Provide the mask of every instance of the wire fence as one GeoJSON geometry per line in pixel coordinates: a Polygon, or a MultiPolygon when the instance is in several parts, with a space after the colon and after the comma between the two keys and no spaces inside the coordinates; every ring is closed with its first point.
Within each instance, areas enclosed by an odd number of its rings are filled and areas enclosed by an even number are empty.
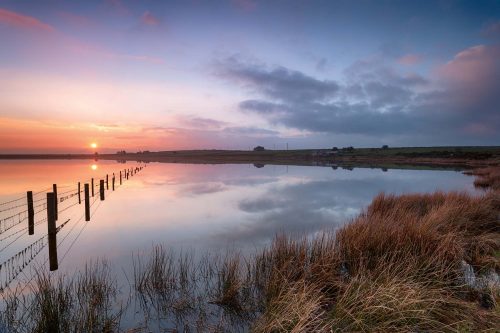
{"type": "MultiPolygon", "coordinates": [[[[72,234],[76,235],[62,256],[60,262],[62,263],[78,240],[88,225],[84,218],[86,214],[81,211],[71,210],[78,205],[88,205],[92,218],[105,199],[99,196],[99,191],[108,192],[107,197],[133,175],[142,170],[143,166],[130,169],[120,170],[121,181],[117,181],[117,177],[114,172],[111,177],[107,176],[100,178],[94,178],[94,185],[91,197],[89,192],[88,203],[82,196],[85,192],[78,182],[78,187],[73,185],[57,186],[58,189],[63,188],[69,188],[57,194],[57,211],[59,218],[73,211],[68,217],[64,218],[65,222],[56,227],[56,235],[64,227],[69,224],[74,224],[69,230],[59,241],[56,246],[56,251],[72,234]],[[100,188],[95,196],[95,188],[100,188]]],[[[25,236],[30,229],[48,222],[49,216],[39,219],[28,224],[28,221],[40,216],[41,213],[47,210],[47,197],[41,196],[54,188],[50,187],[34,193],[32,203],[34,216],[30,220],[29,211],[29,205],[27,197],[21,197],[0,203],[0,213],[14,211],[11,215],[0,218],[0,254],[25,236]],[[23,223],[27,223],[25,227],[15,228],[23,223]],[[21,204],[21,200],[26,201],[21,204]]],[[[24,270],[48,244],[49,233],[44,233],[41,237],[23,248],[7,259],[0,263],[0,292],[4,291],[22,272],[25,276],[24,270]]],[[[25,284],[22,289],[26,288],[35,276],[31,276],[25,284]]],[[[47,265],[48,257],[41,266],[47,265]]],[[[93,183],[91,179],[82,183],[93,183]]]]}

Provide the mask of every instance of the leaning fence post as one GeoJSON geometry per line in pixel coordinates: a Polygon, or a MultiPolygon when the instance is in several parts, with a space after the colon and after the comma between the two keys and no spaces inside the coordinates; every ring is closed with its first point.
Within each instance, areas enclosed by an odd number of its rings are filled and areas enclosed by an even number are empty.
{"type": "Polygon", "coordinates": [[[56,194],[50,191],[47,195],[47,215],[48,227],[49,249],[49,260],[50,272],[58,269],[57,251],[56,232],[57,232],[56,225],[56,194]]]}
{"type": "Polygon", "coordinates": [[[84,183],[84,187],[85,205],[85,221],[90,221],[90,204],[89,185],[87,182],[85,185],[84,183]]]}
{"type": "Polygon", "coordinates": [[[29,235],[33,235],[34,233],[34,215],[33,196],[33,192],[28,190],[27,195],[28,215],[28,233],[29,235]]]}
{"type": "Polygon", "coordinates": [[[100,189],[99,187],[100,193],[100,200],[103,201],[105,200],[104,184],[104,180],[102,178],[100,181],[100,189]]]}
{"type": "Polygon", "coordinates": [[[78,182],[78,199],[80,205],[81,203],[81,184],[82,183],[78,182]]]}

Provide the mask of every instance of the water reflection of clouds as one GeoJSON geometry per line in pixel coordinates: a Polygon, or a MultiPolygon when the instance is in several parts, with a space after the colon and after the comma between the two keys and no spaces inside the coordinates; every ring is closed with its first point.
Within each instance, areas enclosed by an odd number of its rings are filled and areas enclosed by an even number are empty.
{"type": "Polygon", "coordinates": [[[227,187],[220,183],[198,183],[194,184],[181,187],[177,193],[179,195],[183,196],[181,195],[195,196],[199,195],[215,193],[225,191],[227,187]]]}
{"type": "Polygon", "coordinates": [[[461,190],[467,187],[468,180],[456,183],[457,178],[463,178],[451,172],[433,172],[429,171],[422,173],[403,171],[379,174],[373,170],[359,170],[354,177],[346,178],[313,179],[309,178],[296,183],[288,184],[279,183],[272,186],[259,196],[240,200],[237,207],[249,216],[236,224],[230,226],[213,237],[217,240],[227,240],[235,242],[247,242],[256,243],[265,242],[278,232],[285,231],[293,233],[313,233],[321,230],[335,228],[345,223],[355,216],[370,203],[374,196],[383,191],[388,193],[427,192],[440,189],[447,190],[461,190]]]}

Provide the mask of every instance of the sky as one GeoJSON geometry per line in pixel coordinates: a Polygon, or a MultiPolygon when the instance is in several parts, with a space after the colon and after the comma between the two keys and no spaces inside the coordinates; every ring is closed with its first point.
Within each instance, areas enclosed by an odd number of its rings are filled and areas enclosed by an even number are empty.
{"type": "Polygon", "coordinates": [[[0,153],[76,153],[93,151],[90,143],[96,143],[98,152],[151,150],[210,149],[250,149],[258,145],[273,149],[322,148],[350,146],[359,147],[463,145],[500,145],[500,1],[406,1],[222,0],[146,1],[128,0],[72,1],[68,0],[0,0],[0,153]]]}

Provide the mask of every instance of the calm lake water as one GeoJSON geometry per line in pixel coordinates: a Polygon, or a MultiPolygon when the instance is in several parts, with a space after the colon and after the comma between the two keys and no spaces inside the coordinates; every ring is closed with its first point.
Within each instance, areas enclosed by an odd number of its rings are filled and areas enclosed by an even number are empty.
{"type": "MultiPolygon", "coordinates": [[[[351,170],[306,166],[266,166],[259,168],[252,165],[198,165],[151,163],[140,172],[126,181],[114,191],[106,191],[106,199],[102,203],[98,197],[98,190],[93,200],[91,221],[85,223],[83,202],[80,206],[76,195],[60,203],[58,225],[68,221],[57,234],[59,270],[53,274],[73,272],[90,260],[106,258],[121,282],[132,274],[131,258],[133,254],[149,253],[153,244],[161,244],[177,250],[193,250],[198,253],[230,250],[244,253],[256,250],[268,243],[276,233],[283,231],[300,234],[310,234],[339,227],[357,215],[380,192],[399,194],[403,193],[459,190],[474,191],[472,178],[455,171],[358,169],[351,170]]],[[[46,213],[44,209],[45,193],[54,183],[58,184],[59,197],[68,196],[77,192],[77,182],[89,182],[90,178],[100,179],[124,169],[144,165],[134,162],[125,164],[109,161],[0,161],[0,204],[25,197],[27,190],[34,190],[36,210],[42,210],[35,215],[35,234],[28,236],[26,219],[21,215],[8,221],[3,220],[27,209],[25,199],[0,205],[0,218],[3,224],[0,235],[0,280],[2,287],[20,285],[31,279],[34,267],[47,263],[48,249],[43,246],[31,262],[13,277],[6,267],[10,258],[27,249],[33,253],[33,243],[47,234],[46,213]]]]}

